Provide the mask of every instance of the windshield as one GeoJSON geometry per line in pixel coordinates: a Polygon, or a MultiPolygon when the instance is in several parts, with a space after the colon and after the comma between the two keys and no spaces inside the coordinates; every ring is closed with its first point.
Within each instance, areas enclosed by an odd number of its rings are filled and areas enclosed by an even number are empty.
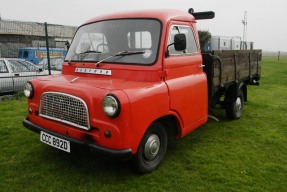
{"type": "Polygon", "coordinates": [[[158,53],[161,28],[161,24],[158,20],[148,19],[119,19],[117,20],[109,20],[85,25],[79,28],[74,38],[65,60],[72,61],[84,61],[106,63],[104,62],[115,63],[133,64],[142,65],[147,65],[154,64],[156,61],[158,53]]]}

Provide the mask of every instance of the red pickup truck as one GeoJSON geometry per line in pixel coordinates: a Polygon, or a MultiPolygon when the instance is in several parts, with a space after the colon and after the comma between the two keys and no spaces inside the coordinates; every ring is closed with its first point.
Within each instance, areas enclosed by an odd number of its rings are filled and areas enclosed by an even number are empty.
{"type": "Polygon", "coordinates": [[[107,15],[91,19],[79,27],[71,44],[63,65],[62,74],[42,77],[29,81],[25,86],[24,94],[28,97],[28,116],[24,119],[23,124],[26,128],[40,134],[40,141],[67,152],[73,151],[74,145],[81,145],[99,152],[112,158],[125,159],[131,159],[138,171],[145,173],[155,170],[163,160],[166,151],[169,138],[181,138],[208,121],[208,107],[219,105],[226,110],[227,116],[232,119],[237,119],[241,117],[244,103],[247,99],[247,85],[257,85],[260,78],[260,72],[261,50],[243,51],[214,51],[206,53],[201,52],[196,24],[196,20],[214,18],[214,12],[206,12],[194,13],[191,9],[189,13],[173,10],[152,10],[120,13],[107,15]]]}

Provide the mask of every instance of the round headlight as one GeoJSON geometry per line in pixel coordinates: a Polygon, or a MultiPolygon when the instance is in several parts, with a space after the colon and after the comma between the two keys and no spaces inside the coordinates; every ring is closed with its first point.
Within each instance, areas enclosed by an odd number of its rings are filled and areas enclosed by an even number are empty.
{"type": "Polygon", "coordinates": [[[105,96],[105,97],[102,102],[102,107],[105,114],[109,117],[114,118],[118,116],[120,112],[120,104],[118,100],[115,96],[109,95],[105,96]]]}
{"type": "Polygon", "coordinates": [[[24,87],[24,95],[28,98],[32,98],[34,94],[34,90],[33,85],[29,82],[27,82],[24,87]]]}

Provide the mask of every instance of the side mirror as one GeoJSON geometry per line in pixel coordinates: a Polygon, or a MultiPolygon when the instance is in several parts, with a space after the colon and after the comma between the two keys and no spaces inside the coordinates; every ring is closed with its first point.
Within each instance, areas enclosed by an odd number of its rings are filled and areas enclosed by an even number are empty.
{"type": "Polygon", "coordinates": [[[176,34],[174,37],[174,47],[176,51],[184,51],[186,48],[186,35],[184,34],[176,34]]]}
{"type": "Polygon", "coordinates": [[[174,45],[174,49],[177,51],[185,51],[186,49],[186,35],[184,34],[176,34],[174,37],[174,42],[168,45],[167,48],[165,55],[167,58],[170,54],[169,49],[170,46],[174,45]]]}

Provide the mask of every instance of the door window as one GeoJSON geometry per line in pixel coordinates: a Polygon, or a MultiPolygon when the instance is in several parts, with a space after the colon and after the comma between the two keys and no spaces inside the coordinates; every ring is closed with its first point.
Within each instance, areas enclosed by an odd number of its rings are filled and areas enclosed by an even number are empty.
{"type": "Polygon", "coordinates": [[[174,40],[174,36],[177,34],[185,34],[186,38],[186,49],[183,51],[179,51],[175,50],[174,45],[169,46],[169,54],[172,55],[185,55],[198,53],[198,47],[192,30],[190,26],[172,26],[170,31],[169,40],[169,45],[175,43],[174,40]]]}

